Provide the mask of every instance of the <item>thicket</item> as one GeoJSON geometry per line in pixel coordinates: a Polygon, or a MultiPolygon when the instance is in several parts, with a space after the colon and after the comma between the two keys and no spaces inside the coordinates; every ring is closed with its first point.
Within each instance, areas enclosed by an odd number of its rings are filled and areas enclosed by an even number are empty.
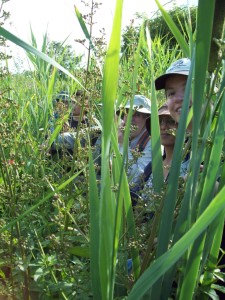
{"type": "MultiPolygon", "coordinates": [[[[89,54],[87,65],[75,68],[74,61],[68,62],[64,55],[71,50],[56,43],[49,46],[45,35],[40,52],[36,48],[35,34],[31,32],[31,46],[19,40],[1,27],[0,35],[25,49],[34,69],[20,74],[4,74],[0,83],[2,93],[0,108],[0,295],[6,299],[145,299],[200,299],[217,298],[216,292],[224,290],[224,274],[219,262],[225,251],[220,250],[224,220],[224,134],[225,130],[224,23],[224,14],[221,19],[220,30],[215,33],[213,25],[218,20],[216,12],[223,10],[222,1],[216,1],[215,14],[213,1],[199,1],[197,24],[191,27],[192,13],[185,14],[184,20],[179,17],[180,31],[160,4],[156,1],[167,25],[175,38],[171,48],[171,39],[152,34],[145,19],[130,46],[128,55],[121,57],[121,23],[122,1],[118,0],[110,43],[107,50],[104,41],[92,38],[93,11],[99,5],[90,0],[90,15],[82,16],[76,6],[75,11],[85,35],[89,54]],[[143,94],[152,100],[152,137],[153,159],[153,175],[155,179],[149,197],[155,204],[155,217],[149,222],[143,222],[142,216],[149,212],[149,203],[140,203],[135,213],[132,208],[127,178],[125,174],[126,166],[127,144],[121,158],[117,143],[117,125],[114,120],[115,99],[119,104],[138,93],[143,94]],[[171,62],[183,56],[191,57],[193,68],[185,102],[187,108],[192,85],[194,104],[190,115],[184,110],[177,134],[175,152],[168,185],[163,184],[161,150],[158,144],[159,132],[157,117],[157,108],[165,99],[161,92],[156,95],[153,79],[165,72],[171,62]],[[51,144],[62,130],[69,113],[62,104],[60,117],[51,132],[51,121],[54,111],[54,95],[63,89],[72,94],[81,88],[89,98],[88,127],[78,126],[72,157],[65,149],[60,157],[52,157],[49,151],[51,144]],[[183,149],[187,118],[193,117],[193,130],[186,145],[192,153],[190,171],[186,182],[179,182],[179,167],[187,148],[183,149]],[[90,146],[89,137],[96,133],[90,129],[96,120],[101,132],[101,175],[92,155],[95,149],[90,146]],[[215,41],[217,45],[214,65],[208,72],[210,48],[215,41]],[[133,259],[133,272],[127,275],[127,258],[133,259]],[[80,140],[84,137],[87,142],[85,147],[81,147],[80,140]],[[214,194],[216,180],[219,186],[218,193],[214,194]],[[200,165],[204,160],[204,169],[200,174],[200,165]],[[160,203],[164,203],[162,210],[160,203]]],[[[128,143],[130,115],[124,135],[128,143]]],[[[84,109],[84,97],[81,104],[84,109]]]]}

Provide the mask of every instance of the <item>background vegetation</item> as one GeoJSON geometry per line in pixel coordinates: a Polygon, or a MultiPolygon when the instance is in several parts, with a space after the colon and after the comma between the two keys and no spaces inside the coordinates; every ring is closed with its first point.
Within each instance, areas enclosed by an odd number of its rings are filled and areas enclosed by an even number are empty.
{"type": "MultiPolygon", "coordinates": [[[[41,52],[36,49],[35,35],[31,32],[31,46],[0,27],[1,36],[24,48],[34,67],[34,71],[26,71],[22,74],[10,74],[6,68],[2,68],[0,86],[0,132],[1,138],[0,151],[0,295],[6,299],[161,299],[218,299],[217,293],[224,291],[224,275],[220,261],[224,251],[220,247],[223,229],[225,204],[224,199],[224,129],[225,124],[224,29],[224,1],[200,1],[197,9],[177,9],[168,14],[156,0],[167,29],[159,17],[151,21],[145,20],[140,28],[127,28],[121,45],[121,26],[122,0],[117,0],[111,38],[107,50],[104,41],[91,37],[91,19],[83,18],[76,6],[75,12],[83,30],[89,53],[87,65],[82,66],[80,57],[74,57],[71,48],[57,42],[50,42],[44,37],[41,52]],[[115,98],[120,103],[138,92],[145,95],[152,100],[152,145],[154,185],[148,196],[155,205],[155,216],[150,222],[143,222],[142,216],[149,212],[150,205],[141,203],[137,211],[133,212],[125,170],[125,161],[128,142],[130,114],[125,132],[126,142],[122,158],[118,150],[117,139],[117,125],[114,119],[115,98]],[[168,186],[163,185],[162,164],[159,143],[159,127],[157,119],[157,108],[164,100],[164,94],[155,92],[154,79],[165,71],[172,61],[184,56],[192,59],[191,75],[187,86],[182,117],[178,130],[174,156],[168,186]],[[71,94],[78,89],[83,89],[89,98],[88,116],[90,128],[96,118],[101,129],[101,175],[92,154],[94,150],[89,143],[89,137],[96,133],[79,125],[72,158],[65,152],[60,158],[52,157],[49,152],[51,143],[62,129],[69,112],[62,107],[61,115],[52,133],[50,123],[54,108],[54,95],[61,90],[66,90],[71,94]],[[191,151],[191,163],[187,181],[179,182],[179,166],[187,151],[191,151]],[[193,118],[193,130],[183,150],[187,118],[193,118]],[[127,271],[127,258],[132,258],[133,270],[129,277],[127,271]],[[189,96],[193,92],[193,109],[188,116],[189,96]],[[79,141],[83,136],[87,139],[86,147],[81,147],[79,141]],[[204,161],[204,169],[200,174],[200,165],[204,161]],[[219,186],[216,194],[214,188],[217,180],[219,186]],[[209,58],[216,63],[209,65],[209,58]],[[100,112],[98,104],[103,103],[100,112]],[[158,32],[158,24],[163,25],[158,32]]],[[[8,57],[2,56],[2,64],[7,65],[8,57]]],[[[97,5],[91,0],[90,12],[97,5]]]]}

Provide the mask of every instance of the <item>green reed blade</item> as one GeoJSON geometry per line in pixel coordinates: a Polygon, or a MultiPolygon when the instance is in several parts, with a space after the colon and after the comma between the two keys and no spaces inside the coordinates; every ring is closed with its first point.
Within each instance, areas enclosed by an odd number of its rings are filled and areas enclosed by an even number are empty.
{"type": "MultiPolygon", "coordinates": [[[[223,145],[224,140],[225,122],[225,93],[222,100],[222,105],[219,113],[220,113],[216,130],[214,138],[209,161],[205,161],[204,167],[207,171],[206,172],[205,179],[198,210],[198,215],[200,215],[205,209],[212,198],[214,191],[215,183],[217,178],[220,161],[220,157],[217,153],[221,153],[223,145]]],[[[200,236],[195,242],[191,250],[189,259],[186,266],[183,284],[181,290],[181,297],[185,295],[191,295],[194,293],[196,278],[201,275],[198,274],[199,266],[203,255],[202,253],[204,245],[204,236],[200,236]]]]}
{"type": "MultiPolygon", "coordinates": [[[[158,192],[160,191],[163,185],[164,180],[163,179],[162,153],[161,150],[160,133],[158,117],[158,106],[155,90],[155,84],[153,64],[150,65],[151,77],[151,136],[152,158],[152,166],[153,182],[153,186],[155,191],[158,192]]],[[[146,33],[147,45],[149,53],[149,57],[150,61],[154,58],[150,33],[146,27],[146,33]]]]}
{"type": "Polygon", "coordinates": [[[114,276],[115,272],[112,266],[115,222],[116,204],[114,195],[112,193],[111,186],[112,182],[110,177],[110,146],[112,130],[112,125],[114,121],[114,107],[117,94],[117,88],[119,72],[120,37],[121,28],[122,8],[123,0],[117,0],[113,25],[112,32],[107,53],[106,56],[105,61],[102,90],[102,101],[103,105],[102,109],[103,125],[102,137],[101,168],[101,185],[99,213],[99,222],[100,226],[99,235],[100,239],[99,248],[99,267],[100,281],[99,286],[101,290],[101,295],[102,299],[112,299],[114,287],[114,276]]]}
{"type": "MultiPolygon", "coordinates": [[[[124,204],[126,216],[128,236],[135,242],[137,242],[137,237],[134,217],[131,200],[130,195],[130,191],[128,182],[123,168],[121,177],[121,170],[122,160],[121,155],[118,149],[118,143],[116,137],[115,139],[116,133],[112,140],[113,146],[115,152],[116,158],[116,173],[117,179],[115,183],[117,183],[119,187],[117,197],[117,210],[116,217],[117,219],[115,231],[115,240],[114,245],[115,249],[114,260],[116,259],[116,252],[118,247],[118,243],[119,233],[122,216],[123,209],[122,204],[123,204],[122,200],[124,200],[124,204]],[[117,229],[117,236],[116,234],[117,229]]],[[[131,248],[131,254],[133,265],[133,270],[135,279],[137,280],[139,276],[140,272],[140,265],[139,252],[136,246],[131,248]]]]}
{"type": "Polygon", "coordinates": [[[26,211],[11,221],[1,228],[0,229],[0,233],[1,233],[10,228],[14,225],[19,221],[26,217],[28,215],[33,211],[39,206],[44,203],[49,199],[54,196],[57,192],[63,189],[72,181],[82,173],[84,169],[81,170],[67,180],[54,189],[54,191],[48,192],[45,196],[37,198],[36,200],[36,204],[27,209],[26,211]]]}
{"type": "MultiPolygon", "coordinates": [[[[128,300],[133,300],[140,299],[154,284],[158,279],[178,261],[193,242],[198,238],[220,213],[225,207],[224,197],[225,187],[224,187],[217,195],[196,222],[186,234],[169,250],[157,259],[145,272],[136,283],[128,296],[128,300]]],[[[186,298],[180,298],[185,300],[186,298]]],[[[190,297],[186,299],[191,299],[190,297]]]]}
{"type": "Polygon", "coordinates": [[[173,34],[181,48],[185,56],[185,57],[189,57],[190,55],[189,47],[183,36],[173,21],[169,14],[163,7],[158,0],[155,0],[156,3],[158,7],[161,12],[163,17],[169,28],[173,34]]]}
{"type": "MultiPolygon", "coordinates": [[[[164,206],[162,212],[161,218],[161,222],[159,230],[158,242],[156,254],[157,257],[161,256],[168,249],[171,237],[172,226],[173,222],[174,215],[174,211],[176,203],[178,191],[178,180],[180,172],[180,168],[181,162],[183,158],[183,146],[185,138],[186,126],[186,122],[188,114],[188,110],[190,99],[191,84],[191,80],[193,69],[193,63],[192,65],[187,83],[185,90],[184,101],[182,107],[181,115],[176,137],[175,145],[174,149],[172,162],[170,171],[170,175],[168,179],[168,185],[164,202],[164,206]]],[[[152,297],[157,300],[161,292],[162,278],[154,286],[152,290],[152,297]]]]}
{"type": "Polygon", "coordinates": [[[54,60],[45,54],[39,51],[35,48],[25,42],[8,31],[6,30],[2,27],[0,27],[0,35],[1,35],[8,40],[19,46],[28,52],[32,53],[48,63],[51,64],[73,79],[75,81],[85,90],[85,89],[78,79],[73,76],[69,71],[64,68],[54,60]]]}
{"type": "Polygon", "coordinates": [[[91,273],[92,287],[95,299],[101,299],[100,279],[99,266],[99,261],[100,257],[99,253],[100,247],[100,225],[99,221],[100,215],[100,201],[98,193],[98,188],[97,186],[94,165],[91,151],[89,151],[89,167],[90,171],[89,178],[89,190],[90,212],[90,225],[91,223],[90,230],[90,255],[91,263],[90,261],[91,269],[91,273]]]}

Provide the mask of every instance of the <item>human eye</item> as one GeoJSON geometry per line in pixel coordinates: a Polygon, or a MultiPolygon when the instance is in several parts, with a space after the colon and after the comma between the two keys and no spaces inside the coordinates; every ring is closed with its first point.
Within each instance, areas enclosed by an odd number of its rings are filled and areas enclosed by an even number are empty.
{"type": "Polygon", "coordinates": [[[136,118],[140,117],[141,114],[140,113],[136,111],[137,112],[133,113],[133,117],[138,117],[136,118]]]}
{"type": "Polygon", "coordinates": [[[166,93],[166,97],[168,98],[174,96],[174,91],[172,90],[167,90],[166,93]]]}

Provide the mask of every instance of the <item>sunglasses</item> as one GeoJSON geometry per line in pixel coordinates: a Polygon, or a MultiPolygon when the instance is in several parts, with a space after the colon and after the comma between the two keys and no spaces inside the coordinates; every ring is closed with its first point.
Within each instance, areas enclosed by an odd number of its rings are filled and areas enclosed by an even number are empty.
{"type": "Polygon", "coordinates": [[[164,118],[166,117],[162,118],[159,118],[159,123],[160,125],[164,124],[173,127],[171,126],[176,126],[177,122],[176,124],[176,121],[169,117],[170,118],[164,118]]]}

